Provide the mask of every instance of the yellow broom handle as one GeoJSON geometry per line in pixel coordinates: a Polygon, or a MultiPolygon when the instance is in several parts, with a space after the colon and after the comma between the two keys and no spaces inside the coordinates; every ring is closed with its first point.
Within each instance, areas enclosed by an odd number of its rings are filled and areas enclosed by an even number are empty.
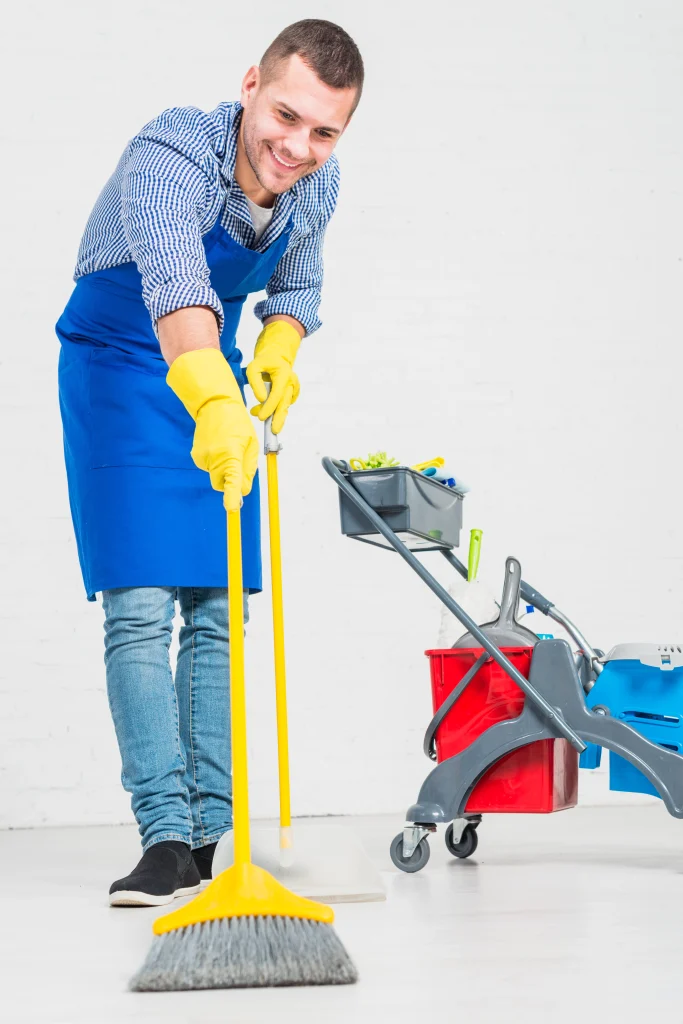
{"type": "Polygon", "coordinates": [[[234,864],[249,864],[251,855],[250,846],[248,782],[246,705],[245,686],[243,589],[242,566],[241,526],[240,510],[227,512],[228,562],[228,601],[229,623],[232,768],[234,848],[234,864]]]}
{"type": "Polygon", "coordinates": [[[280,826],[284,829],[291,826],[290,781],[288,738],[283,599],[277,456],[277,452],[269,452],[266,456],[267,468],[272,597],[277,731],[278,741],[278,759],[280,798],[280,826]]]}

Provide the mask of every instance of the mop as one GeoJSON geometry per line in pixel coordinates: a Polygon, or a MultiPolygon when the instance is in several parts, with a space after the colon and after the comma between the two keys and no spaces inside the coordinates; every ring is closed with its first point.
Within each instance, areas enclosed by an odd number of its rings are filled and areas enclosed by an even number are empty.
{"type": "MultiPolygon", "coordinates": [[[[380,875],[351,831],[341,826],[299,821],[293,831],[291,818],[290,783],[281,548],[277,457],[283,446],[271,428],[272,418],[264,423],[264,437],[267,469],[276,707],[280,809],[280,828],[261,825],[253,828],[253,859],[297,894],[331,903],[380,901],[386,898],[380,875]]],[[[214,854],[212,871],[214,878],[234,862],[234,833],[228,832],[221,837],[214,854]]]]}
{"type": "Polygon", "coordinates": [[[304,985],[347,984],[357,980],[356,970],[332,926],[333,909],[301,897],[286,889],[271,875],[251,862],[248,792],[241,537],[240,510],[228,512],[228,602],[229,606],[231,726],[233,762],[234,864],[213,880],[201,894],[179,909],[156,920],[153,927],[155,937],[145,962],[130,984],[132,991],[169,991],[194,989],[304,985]]]}

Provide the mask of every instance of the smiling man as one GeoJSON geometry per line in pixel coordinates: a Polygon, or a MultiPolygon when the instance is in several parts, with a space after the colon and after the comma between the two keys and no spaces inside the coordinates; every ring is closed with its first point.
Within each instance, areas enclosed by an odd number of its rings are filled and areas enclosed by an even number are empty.
{"type": "Polygon", "coordinates": [[[300,388],[293,366],[302,340],[319,327],[323,237],[337,200],[340,173],[333,151],[360,99],[364,65],[355,43],[340,27],[322,20],[304,20],[284,30],[242,80],[241,102],[225,102],[209,114],[192,107],[168,109],[133,137],[92,211],[80,246],[73,294],[56,327],[61,343],[59,381],[69,495],[81,567],[88,599],[103,593],[107,689],[122,761],[122,775],[142,837],[143,857],[131,874],[110,886],[112,905],[160,905],[199,889],[201,878],[209,878],[215,844],[232,823],[230,762],[225,508],[242,508],[245,595],[261,590],[257,433],[244,402],[245,375],[235,337],[246,296],[265,289],[267,297],[254,308],[262,326],[246,376],[259,404],[251,411],[279,432],[300,388]],[[174,679],[168,655],[177,601],[183,621],[174,679]]]}

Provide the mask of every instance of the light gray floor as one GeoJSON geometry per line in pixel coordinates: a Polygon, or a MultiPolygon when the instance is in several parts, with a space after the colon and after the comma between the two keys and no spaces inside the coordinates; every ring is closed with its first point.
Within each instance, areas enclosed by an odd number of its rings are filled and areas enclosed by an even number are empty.
{"type": "Polygon", "coordinates": [[[402,823],[399,817],[340,819],[355,830],[385,875],[387,902],[337,906],[336,928],[362,974],[358,985],[337,989],[252,990],[150,995],[127,993],[126,982],[145,955],[156,910],[109,908],[105,897],[111,880],[132,867],[139,853],[133,828],[57,829],[0,833],[2,980],[0,1018],[10,1024],[105,1024],[132,1021],[188,1024],[315,1021],[324,1024],[373,1021],[524,1022],[683,1020],[681,965],[683,918],[683,825],[658,806],[584,808],[547,817],[485,817],[476,860],[458,863],[447,854],[441,834],[432,840],[432,858],[421,874],[396,873],[388,858],[388,843],[402,823]]]}

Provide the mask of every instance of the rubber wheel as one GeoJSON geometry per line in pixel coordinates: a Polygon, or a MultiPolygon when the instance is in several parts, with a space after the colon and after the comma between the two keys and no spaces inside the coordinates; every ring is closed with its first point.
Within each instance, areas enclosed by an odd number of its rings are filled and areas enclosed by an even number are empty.
{"type": "Polygon", "coordinates": [[[465,859],[471,856],[476,851],[478,844],[478,838],[476,828],[470,825],[466,826],[458,843],[454,843],[453,838],[453,825],[449,824],[445,834],[445,840],[447,848],[452,855],[460,859],[465,859]]]}
{"type": "Polygon", "coordinates": [[[399,833],[391,843],[390,854],[392,861],[396,867],[405,872],[412,873],[419,871],[427,864],[430,856],[430,849],[428,841],[426,837],[422,839],[414,851],[410,858],[405,858],[403,854],[403,834],[399,833]]]}

